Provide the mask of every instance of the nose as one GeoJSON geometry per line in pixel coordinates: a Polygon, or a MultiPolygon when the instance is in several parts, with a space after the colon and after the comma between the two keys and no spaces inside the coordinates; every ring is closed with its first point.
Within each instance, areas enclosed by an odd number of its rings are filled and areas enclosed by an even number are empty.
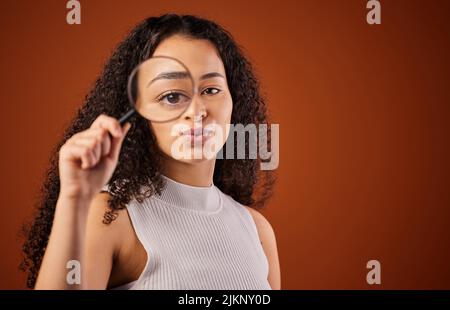
{"type": "Polygon", "coordinates": [[[201,98],[196,94],[194,94],[191,102],[189,106],[185,112],[184,111],[183,118],[185,120],[193,120],[194,122],[198,122],[202,120],[208,115],[206,107],[201,98]]]}

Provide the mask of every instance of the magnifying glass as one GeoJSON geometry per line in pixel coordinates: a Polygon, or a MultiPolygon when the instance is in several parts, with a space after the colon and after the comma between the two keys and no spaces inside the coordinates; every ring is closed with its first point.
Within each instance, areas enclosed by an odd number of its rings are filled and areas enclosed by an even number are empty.
{"type": "Polygon", "coordinates": [[[129,77],[127,90],[131,108],[128,112],[118,120],[121,126],[136,112],[144,118],[153,122],[166,122],[177,118],[186,111],[192,101],[194,94],[194,81],[192,75],[186,66],[180,61],[174,58],[166,56],[153,56],[140,64],[133,70],[129,77]]]}

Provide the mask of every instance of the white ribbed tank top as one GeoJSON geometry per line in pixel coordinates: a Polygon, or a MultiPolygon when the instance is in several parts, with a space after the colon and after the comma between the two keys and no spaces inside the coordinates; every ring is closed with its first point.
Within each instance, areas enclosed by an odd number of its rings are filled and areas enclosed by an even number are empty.
{"type": "Polygon", "coordinates": [[[206,290],[210,289],[237,290],[271,290],[268,280],[268,262],[259,239],[256,226],[250,213],[244,206],[225,194],[213,184],[208,187],[190,186],[163,176],[166,184],[160,195],[156,194],[140,203],[134,200],[126,206],[133,226],[139,240],[147,252],[147,264],[137,280],[114,289],[129,289],[206,290]]]}

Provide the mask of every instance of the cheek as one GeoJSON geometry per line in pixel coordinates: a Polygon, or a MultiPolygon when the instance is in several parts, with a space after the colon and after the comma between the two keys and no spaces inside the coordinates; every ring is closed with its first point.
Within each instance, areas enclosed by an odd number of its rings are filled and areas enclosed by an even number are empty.
{"type": "Polygon", "coordinates": [[[172,123],[168,124],[169,123],[151,123],[150,121],[150,126],[156,138],[158,146],[162,151],[167,152],[167,150],[170,150],[172,141],[175,137],[172,136],[172,123]]]}
{"type": "Polygon", "coordinates": [[[215,112],[215,117],[214,117],[218,123],[224,125],[224,124],[228,124],[231,122],[231,118],[233,106],[233,104],[231,96],[229,96],[220,104],[221,108],[216,111],[215,112]]]}
{"type": "Polygon", "coordinates": [[[216,111],[215,120],[215,121],[221,128],[223,143],[226,141],[229,133],[228,130],[228,126],[231,122],[233,106],[233,101],[232,103],[231,95],[229,99],[230,100],[224,101],[222,105],[220,110],[216,111]]]}
{"type": "Polygon", "coordinates": [[[226,122],[227,124],[231,122],[232,111],[233,109],[233,104],[231,99],[231,97],[227,106],[226,117],[226,122]]]}

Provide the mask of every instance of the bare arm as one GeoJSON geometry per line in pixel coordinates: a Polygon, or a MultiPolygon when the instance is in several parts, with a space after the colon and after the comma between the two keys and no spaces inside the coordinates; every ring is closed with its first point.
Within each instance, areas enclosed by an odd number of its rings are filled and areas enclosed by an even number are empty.
{"type": "Polygon", "coordinates": [[[268,280],[270,285],[272,289],[277,290],[281,289],[281,277],[279,260],[276,239],[274,231],[271,225],[267,219],[259,212],[251,208],[247,207],[251,214],[257,227],[259,237],[262,244],[263,249],[265,253],[269,263],[269,271],[268,280]]]}
{"type": "Polygon", "coordinates": [[[83,286],[79,285],[68,284],[66,277],[68,272],[67,265],[69,261],[75,260],[81,263],[83,252],[82,240],[84,239],[87,214],[87,209],[90,202],[89,200],[65,197],[59,197],[57,204],[52,229],[36,283],[35,289],[79,289],[83,286]]]}
{"type": "MultiPolygon", "coordinates": [[[[86,262],[85,244],[87,226],[91,205],[101,203],[95,198],[98,193],[111,177],[117,163],[121,145],[128,129],[129,123],[123,130],[115,119],[101,114],[94,122],[90,128],[71,137],[61,148],[59,156],[59,165],[61,189],[56,206],[54,219],[48,243],[40,268],[36,283],[35,289],[82,289],[91,288],[93,281],[85,270],[86,262]],[[79,274],[80,282],[76,281],[76,277],[67,277],[71,271],[79,274]],[[68,265],[69,262],[75,262],[80,265],[78,271],[76,265],[68,265]]],[[[112,258],[112,246],[107,245],[99,250],[105,256],[110,255],[112,258]]],[[[98,268],[110,268],[107,264],[99,264],[98,268]]]]}
{"type": "Polygon", "coordinates": [[[126,229],[124,225],[124,216],[121,216],[122,210],[117,211],[118,218],[109,224],[104,224],[103,219],[104,213],[109,210],[108,203],[109,193],[98,194],[91,205],[87,221],[84,249],[84,267],[86,286],[90,289],[107,289],[113,266],[113,262],[119,254],[120,248],[126,235],[126,229]]]}

